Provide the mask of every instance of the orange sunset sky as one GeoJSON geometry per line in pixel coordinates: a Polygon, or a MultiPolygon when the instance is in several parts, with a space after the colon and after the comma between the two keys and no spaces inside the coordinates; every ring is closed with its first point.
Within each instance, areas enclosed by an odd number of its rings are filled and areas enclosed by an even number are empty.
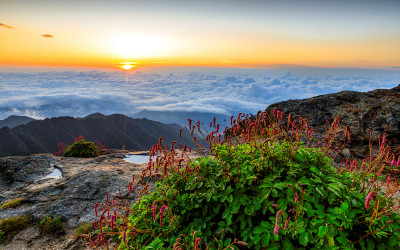
{"type": "Polygon", "coordinates": [[[106,1],[16,0],[12,1],[0,0],[0,66],[65,66],[114,68],[126,64],[141,66],[176,66],[261,67],[277,64],[291,64],[330,67],[391,68],[400,66],[400,1],[352,1],[315,1],[311,0],[301,1],[234,1],[221,0],[209,1],[154,0],[106,1]]]}

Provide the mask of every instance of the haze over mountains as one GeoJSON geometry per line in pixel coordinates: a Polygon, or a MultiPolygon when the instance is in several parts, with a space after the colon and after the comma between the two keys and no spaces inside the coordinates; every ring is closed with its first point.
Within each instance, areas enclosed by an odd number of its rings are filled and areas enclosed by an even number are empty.
{"type": "Polygon", "coordinates": [[[157,111],[143,110],[131,116],[133,118],[145,118],[163,123],[168,124],[174,123],[182,126],[188,125],[188,119],[195,121],[199,120],[204,123],[211,122],[215,116],[216,118],[216,122],[223,125],[226,121],[230,121],[231,116],[216,113],[198,112],[173,111],[157,111]]]}

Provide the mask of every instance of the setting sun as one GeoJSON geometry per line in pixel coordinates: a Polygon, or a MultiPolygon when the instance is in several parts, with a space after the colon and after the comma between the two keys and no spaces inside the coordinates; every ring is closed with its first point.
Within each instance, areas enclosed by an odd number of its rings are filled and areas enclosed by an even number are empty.
{"type": "Polygon", "coordinates": [[[125,70],[129,70],[135,67],[137,67],[136,64],[138,63],[134,62],[123,62],[119,63],[122,65],[120,67],[125,70]]]}

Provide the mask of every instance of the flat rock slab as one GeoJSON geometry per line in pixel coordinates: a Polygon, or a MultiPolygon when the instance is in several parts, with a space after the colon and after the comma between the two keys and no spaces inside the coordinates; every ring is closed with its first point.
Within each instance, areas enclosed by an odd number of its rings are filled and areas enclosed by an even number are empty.
{"type": "MultiPolygon", "coordinates": [[[[50,154],[40,154],[28,156],[0,158],[0,204],[18,198],[23,198],[22,204],[16,208],[0,209],[0,219],[8,218],[13,216],[27,214],[32,215],[36,224],[14,237],[13,241],[7,245],[0,245],[0,248],[12,249],[13,245],[17,249],[28,249],[34,246],[32,242],[43,241],[43,237],[36,234],[36,225],[44,216],[51,215],[66,219],[66,230],[70,231],[82,223],[95,221],[94,204],[105,202],[107,194],[117,194],[121,193],[123,197],[133,203],[138,196],[134,191],[131,195],[126,185],[132,180],[132,176],[139,178],[142,171],[148,165],[131,163],[123,159],[125,155],[135,153],[126,151],[113,151],[112,154],[91,158],[58,157],[50,154]],[[61,176],[45,178],[56,169],[61,172],[61,176]]],[[[71,239],[67,237],[59,243],[51,241],[52,243],[44,243],[47,247],[40,249],[50,249],[54,247],[63,249],[73,247],[66,243],[71,239]]]]}

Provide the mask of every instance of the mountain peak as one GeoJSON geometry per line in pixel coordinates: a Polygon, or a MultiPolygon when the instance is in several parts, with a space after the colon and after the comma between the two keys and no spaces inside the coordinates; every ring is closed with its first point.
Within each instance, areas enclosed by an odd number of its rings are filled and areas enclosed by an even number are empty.
{"type": "Polygon", "coordinates": [[[91,114],[83,118],[85,119],[92,118],[96,118],[96,119],[100,118],[104,118],[107,117],[103,114],[98,112],[91,114]]]}
{"type": "Polygon", "coordinates": [[[12,128],[20,125],[24,125],[30,122],[36,120],[30,117],[24,116],[22,116],[12,115],[7,118],[3,120],[0,120],[0,128],[8,126],[8,127],[12,128]]]}

